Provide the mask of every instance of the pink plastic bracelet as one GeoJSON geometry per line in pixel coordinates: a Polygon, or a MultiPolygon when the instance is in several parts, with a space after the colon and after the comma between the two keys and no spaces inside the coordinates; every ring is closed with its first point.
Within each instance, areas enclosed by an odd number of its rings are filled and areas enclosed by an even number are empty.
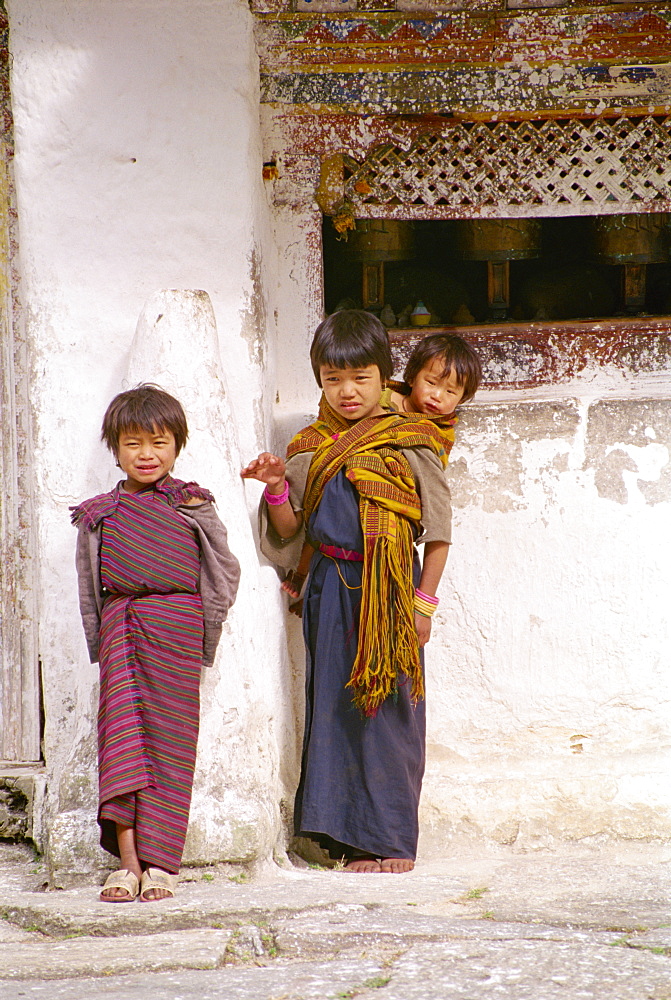
{"type": "Polygon", "coordinates": [[[283,504],[288,500],[289,494],[289,485],[288,480],[285,479],[285,487],[282,493],[278,495],[271,494],[269,491],[267,485],[264,491],[264,496],[268,504],[273,505],[279,505],[283,504]]]}
{"type": "Polygon", "coordinates": [[[439,599],[436,597],[432,597],[424,593],[417,588],[414,593],[420,598],[437,607],[439,603],[439,599]]]}

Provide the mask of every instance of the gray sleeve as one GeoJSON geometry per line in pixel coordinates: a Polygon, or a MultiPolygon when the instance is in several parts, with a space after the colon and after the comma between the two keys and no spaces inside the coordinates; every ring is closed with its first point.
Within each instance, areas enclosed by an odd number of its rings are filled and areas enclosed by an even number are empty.
{"type": "MultiPolygon", "coordinates": [[[[282,538],[274,529],[268,518],[268,505],[262,495],[259,506],[259,535],[261,551],[270,561],[287,570],[295,567],[298,562],[305,536],[303,523],[296,534],[290,538],[282,538]]],[[[305,452],[286,460],[286,477],[290,487],[289,500],[295,513],[303,511],[303,500],[309,468],[313,457],[312,452],[305,452]]]]}
{"type": "Polygon", "coordinates": [[[83,626],[91,664],[97,662],[99,657],[99,639],[102,603],[101,590],[99,578],[99,548],[101,537],[100,528],[92,532],[80,524],[78,531],[76,553],[76,567],[78,578],[79,603],[83,626]]]}
{"type": "Polygon", "coordinates": [[[436,541],[451,542],[451,519],[452,513],[450,492],[447,484],[444,470],[439,458],[428,448],[421,447],[403,450],[413,470],[422,506],[421,535],[417,542],[424,543],[436,541]]]}
{"type": "Polygon", "coordinates": [[[200,592],[203,608],[204,628],[203,663],[208,666],[212,665],[224,622],[236,596],[240,577],[240,564],[228,547],[227,532],[210,501],[196,505],[182,505],[177,509],[195,524],[201,549],[200,592]]]}

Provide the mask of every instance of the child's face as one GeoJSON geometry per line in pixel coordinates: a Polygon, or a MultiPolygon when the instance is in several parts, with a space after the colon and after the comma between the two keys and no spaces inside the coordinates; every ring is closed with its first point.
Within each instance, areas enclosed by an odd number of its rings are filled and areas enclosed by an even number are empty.
{"type": "Polygon", "coordinates": [[[448,374],[444,376],[445,364],[443,357],[434,357],[417,374],[411,385],[411,392],[409,398],[410,405],[414,411],[431,415],[444,415],[452,413],[463,398],[465,388],[463,384],[459,385],[454,369],[450,368],[448,374]]]}
{"type": "Polygon", "coordinates": [[[320,380],[327,400],[331,407],[348,421],[354,422],[370,416],[379,415],[385,412],[379,403],[383,387],[379,368],[375,363],[361,368],[334,369],[326,365],[320,366],[320,380]]]}
{"type": "Polygon", "coordinates": [[[142,430],[130,430],[120,434],[117,457],[119,465],[127,476],[125,488],[128,492],[136,492],[160,480],[171,471],[176,459],[175,437],[170,430],[154,428],[152,433],[142,430]]]}

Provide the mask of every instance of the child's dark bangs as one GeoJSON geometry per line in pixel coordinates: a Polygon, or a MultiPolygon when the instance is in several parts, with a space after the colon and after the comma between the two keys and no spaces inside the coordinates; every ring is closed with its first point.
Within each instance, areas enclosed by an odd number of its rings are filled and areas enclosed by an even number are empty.
{"type": "Polygon", "coordinates": [[[387,331],[376,316],[361,310],[341,310],[330,315],[316,330],[310,352],[311,361],[316,380],[321,385],[320,368],[324,366],[336,369],[358,369],[376,365],[383,379],[390,377],[393,367],[387,331]]]}
{"type": "Polygon", "coordinates": [[[117,437],[120,438],[125,435],[132,436],[139,435],[144,432],[156,436],[160,436],[172,430],[165,425],[159,425],[146,420],[141,423],[134,422],[130,423],[123,423],[118,426],[117,437]]]}
{"type": "Polygon", "coordinates": [[[336,343],[329,345],[328,350],[324,352],[324,356],[319,361],[320,365],[335,369],[356,369],[365,368],[372,364],[378,364],[377,358],[373,356],[373,352],[360,343],[336,343]]]}
{"type": "Polygon", "coordinates": [[[103,421],[102,438],[113,452],[117,452],[120,434],[139,433],[160,434],[168,431],[173,433],[177,455],[186,442],[188,435],[188,428],[185,415],[181,404],[167,393],[152,385],[146,384],[118,395],[109,406],[103,421]]]}
{"type": "Polygon", "coordinates": [[[144,398],[146,399],[130,399],[120,410],[117,417],[117,434],[130,433],[143,431],[150,434],[159,434],[168,430],[175,434],[175,428],[178,423],[175,419],[175,414],[170,412],[171,408],[161,399],[144,398]]]}
{"type": "Polygon", "coordinates": [[[446,378],[453,374],[459,387],[464,389],[462,402],[466,402],[474,396],[480,383],[481,373],[479,362],[473,354],[456,351],[453,357],[443,356],[444,367],[442,377],[446,378]]]}

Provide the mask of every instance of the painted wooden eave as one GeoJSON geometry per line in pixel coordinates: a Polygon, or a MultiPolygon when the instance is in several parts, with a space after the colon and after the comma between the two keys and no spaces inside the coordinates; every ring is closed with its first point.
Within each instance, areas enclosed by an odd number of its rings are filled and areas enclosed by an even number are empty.
{"type": "Polygon", "coordinates": [[[667,4],[649,4],[643,9],[613,3],[596,8],[537,10],[475,9],[438,13],[391,11],[341,13],[263,12],[257,15],[257,44],[260,56],[262,101],[275,106],[290,105],[314,110],[378,114],[409,113],[448,113],[455,116],[486,115],[548,115],[556,112],[589,114],[641,110],[665,114],[671,106],[671,7],[667,4]]]}
{"type": "Polygon", "coordinates": [[[671,369],[671,317],[637,318],[511,323],[473,327],[443,327],[417,331],[391,329],[389,333],[397,371],[402,371],[415,345],[427,334],[441,332],[458,333],[478,350],[483,363],[483,387],[493,389],[516,388],[532,388],[568,382],[590,370],[609,368],[637,375],[668,374],[671,369]]]}
{"type": "Polygon", "coordinates": [[[571,13],[582,13],[605,7],[631,12],[659,8],[662,0],[611,0],[607,5],[601,0],[249,0],[249,8],[254,14],[306,13],[310,14],[321,13],[334,14],[364,12],[375,13],[396,11],[423,15],[443,15],[448,13],[491,14],[505,15],[512,12],[571,13]]]}

